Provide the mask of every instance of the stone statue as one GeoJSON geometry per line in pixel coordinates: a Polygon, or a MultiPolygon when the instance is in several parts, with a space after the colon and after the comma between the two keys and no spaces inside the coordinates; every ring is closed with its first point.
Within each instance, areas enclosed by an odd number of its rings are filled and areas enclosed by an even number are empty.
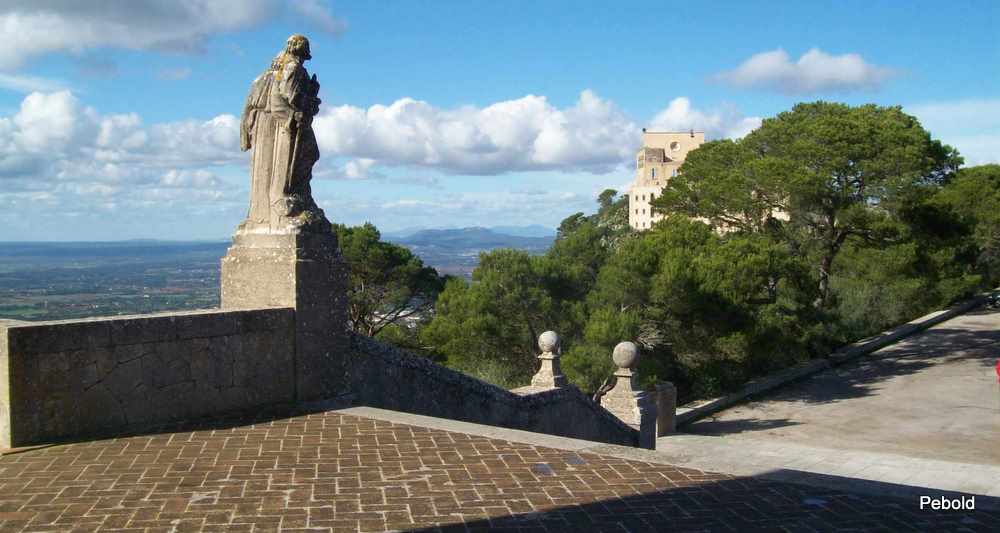
{"type": "Polygon", "coordinates": [[[311,124],[319,109],[319,84],[314,74],[310,77],[303,64],[311,58],[309,42],[306,37],[296,34],[288,38],[284,50],[276,56],[269,67],[253,81],[241,117],[241,147],[243,151],[252,150],[250,170],[251,178],[250,206],[246,220],[238,228],[237,233],[298,233],[304,231],[329,231],[331,225],[312,197],[310,184],[313,166],[319,158],[319,150],[311,124]]]}

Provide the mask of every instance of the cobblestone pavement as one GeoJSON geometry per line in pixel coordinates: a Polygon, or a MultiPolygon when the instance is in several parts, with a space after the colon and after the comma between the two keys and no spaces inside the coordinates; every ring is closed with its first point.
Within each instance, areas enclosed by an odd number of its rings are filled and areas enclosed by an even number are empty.
{"type": "Polygon", "coordinates": [[[1000,531],[1000,512],[919,512],[915,501],[863,497],[831,490],[726,475],[530,445],[328,412],[265,420],[238,420],[125,438],[68,444],[0,456],[0,531],[372,531],[397,530],[490,531],[782,531],[880,530],[885,531],[1000,531]]]}

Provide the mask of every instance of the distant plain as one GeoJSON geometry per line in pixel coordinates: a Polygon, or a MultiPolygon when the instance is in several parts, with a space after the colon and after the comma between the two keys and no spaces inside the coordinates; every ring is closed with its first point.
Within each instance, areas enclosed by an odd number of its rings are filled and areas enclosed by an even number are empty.
{"type": "MultiPolygon", "coordinates": [[[[228,241],[205,241],[195,242],[137,240],[108,242],[0,242],[0,319],[29,320],[51,320],[209,308],[219,306],[220,261],[229,245],[228,241]]],[[[387,234],[386,239],[409,248],[441,273],[470,278],[480,252],[505,247],[524,249],[532,253],[544,253],[555,236],[528,236],[503,234],[484,227],[440,230],[422,230],[407,234],[387,234]]]]}

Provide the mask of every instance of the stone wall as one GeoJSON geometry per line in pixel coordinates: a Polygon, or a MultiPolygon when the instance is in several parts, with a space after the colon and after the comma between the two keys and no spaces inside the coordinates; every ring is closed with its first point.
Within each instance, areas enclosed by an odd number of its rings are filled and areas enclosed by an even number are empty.
{"type": "Polygon", "coordinates": [[[51,322],[0,322],[0,447],[12,447],[85,435],[108,434],[129,428],[295,401],[295,338],[294,309],[258,309],[235,311],[217,310],[51,322]]]}
{"type": "Polygon", "coordinates": [[[631,446],[638,445],[638,432],[593,402],[574,386],[545,389],[526,388],[510,391],[436,364],[424,358],[409,354],[395,347],[361,335],[354,335],[352,345],[351,393],[355,404],[550,434],[559,436],[631,446]]]}
{"type": "MultiPolygon", "coordinates": [[[[0,322],[0,449],[61,440],[112,435],[173,421],[188,420],[268,406],[313,400],[298,393],[297,328],[300,323],[293,308],[214,310],[48,322],[0,322]]],[[[573,385],[551,388],[530,387],[509,391],[364,336],[351,335],[349,349],[328,355],[339,375],[336,381],[338,391],[325,399],[349,399],[355,404],[614,444],[636,446],[640,432],[595,403],[573,385]]]]}

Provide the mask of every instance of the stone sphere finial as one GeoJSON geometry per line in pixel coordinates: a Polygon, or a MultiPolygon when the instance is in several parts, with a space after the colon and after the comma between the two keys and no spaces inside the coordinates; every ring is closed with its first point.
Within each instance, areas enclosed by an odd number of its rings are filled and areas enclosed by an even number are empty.
{"type": "Polygon", "coordinates": [[[559,353],[560,345],[560,340],[556,332],[552,331],[544,331],[538,338],[538,348],[544,353],[559,353]]]}
{"type": "Polygon", "coordinates": [[[613,351],[612,359],[619,368],[626,369],[632,369],[638,364],[639,356],[639,349],[635,343],[629,341],[625,341],[616,345],[613,351]]]}

